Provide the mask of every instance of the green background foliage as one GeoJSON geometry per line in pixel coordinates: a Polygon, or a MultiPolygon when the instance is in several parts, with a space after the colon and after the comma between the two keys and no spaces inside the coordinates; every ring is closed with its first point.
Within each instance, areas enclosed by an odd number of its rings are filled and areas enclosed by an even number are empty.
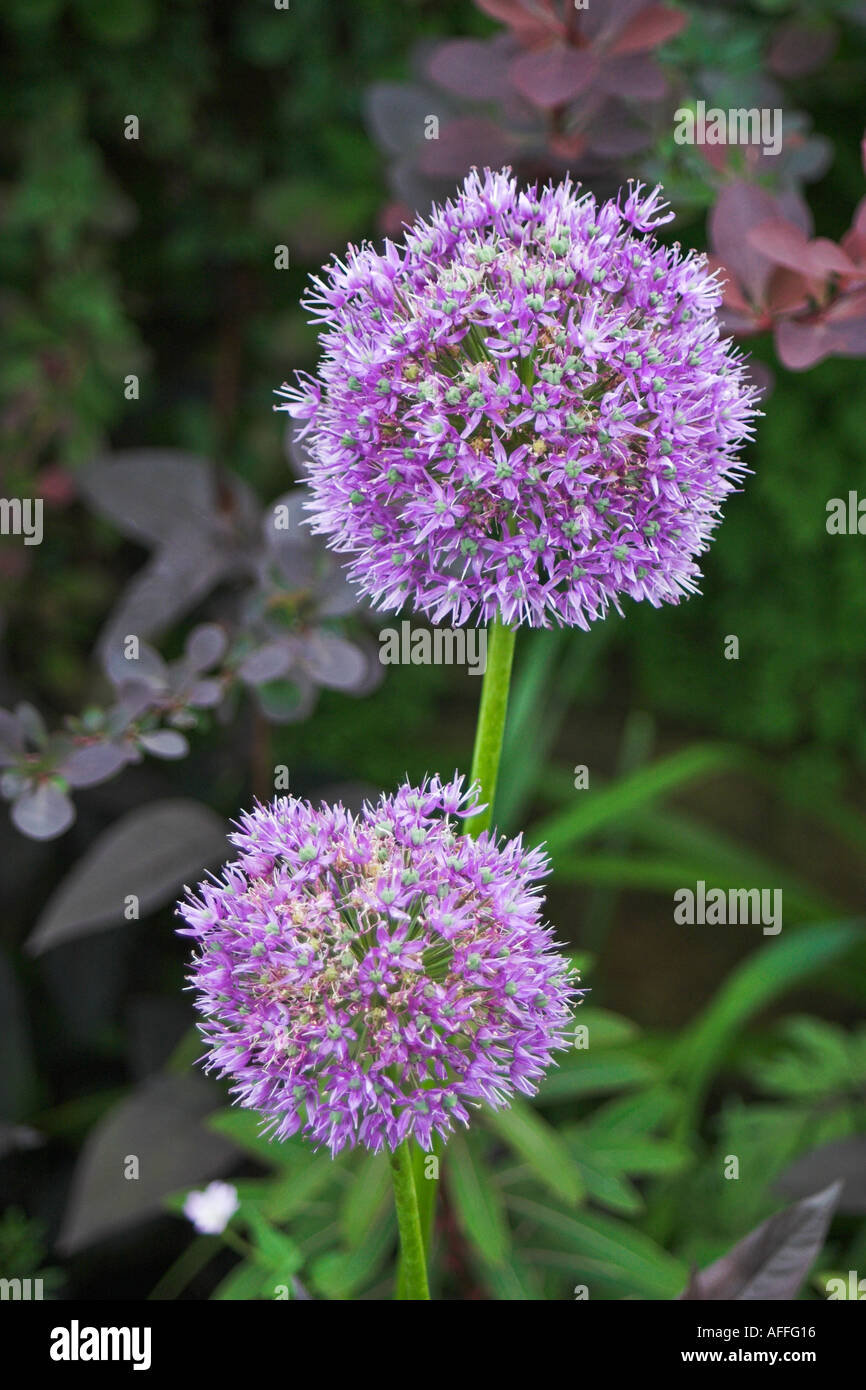
{"type": "MultiPolygon", "coordinates": [[[[861,1024],[866,950],[860,936],[864,857],[864,537],[826,534],[826,501],[865,487],[863,361],[834,359],[797,376],[778,365],[767,337],[749,345],[775,376],[743,486],[706,560],[702,598],[659,612],[635,606],[591,634],[521,633],[497,810],[502,829],[548,840],[555,863],[549,913],[570,948],[584,954],[590,1047],[570,1053],[537,1100],[482,1122],[448,1148],[434,1255],[434,1293],[442,1298],[563,1299],[583,1283],[599,1298],[667,1298],[781,1205],[826,1185],[819,1165],[805,1186],[772,1187],[802,1154],[863,1133],[866,1062],[861,1024]],[[776,940],[753,928],[680,928],[671,923],[671,893],[701,878],[718,886],[785,886],[785,931],[776,940]],[[572,768],[590,766],[590,790],[575,790],[572,768]],[[721,1178],[728,1154],[740,1156],[739,1181],[721,1178]],[[739,636],[739,661],[723,659],[727,635],[739,636]]],[[[46,541],[31,553],[0,539],[1,704],[28,698],[57,719],[105,696],[89,652],[117,592],[142,563],[142,551],[86,509],[75,488],[80,470],[106,451],[142,445],[185,449],[212,459],[270,500],[293,481],[273,389],[315,361],[315,337],[298,303],[307,275],[349,240],[380,235],[386,167],[364,124],[364,90],[373,82],[404,79],[419,41],[494,33],[494,22],[457,0],[336,5],[294,0],[288,15],[262,0],[6,0],[0,73],[0,294],[4,313],[2,493],[46,498],[46,541]],[[127,374],[140,376],[140,400],[123,398],[127,374]],[[279,244],[290,248],[291,269],[273,268],[279,244]],[[139,118],[139,140],[123,138],[128,115],[139,118]]],[[[212,722],[183,764],[139,770],[82,796],[79,824],[55,845],[35,845],[0,827],[2,1082],[10,1206],[0,1224],[0,1268],[49,1271],[49,1287],[87,1296],[259,1298],[281,1285],[327,1299],[391,1296],[395,1232],[383,1161],[358,1155],[334,1163],[293,1141],[278,1152],[216,1091],[208,1104],[152,1085],[186,1077],[196,1056],[169,896],[144,922],[94,933],[33,960],[21,948],[53,889],[117,818],[156,797],[194,796],[227,817],[251,799],[262,728],[242,707],[231,735],[212,722]],[[95,1202],[132,1125],[147,1158],[167,1116],[190,1118],[192,1166],[171,1168],[114,1219],[95,1202]],[[197,1237],[176,1216],[186,1189],[229,1172],[242,1197],[234,1247],[197,1237]]],[[[289,766],[297,795],[338,787],[388,788],[403,777],[467,767],[480,682],[449,668],[396,667],[362,700],[326,691],[309,722],[266,733],[265,761],[289,766]]],[[[866,29],[846,23],[834,62],[797,85],[792,97],[835,146],[831,167],[808,192],[819,234],[840,237],[865,189],[859,158],[866,29]]],[[[718,56],[719,71],[748,75],[760,61],[778,4],[743,4],[718,56]]],[[[843,1207],[804,1296],[822,1296],[821,1272],[864,1267],[863,1205],[843,1207]]],[[[712,193],[689,168],[678,172],[683,216],[672,234],[701,247],[712,193]]],[[[702,50],[686,36],[670,50],[688,72],[702,50]]]]}

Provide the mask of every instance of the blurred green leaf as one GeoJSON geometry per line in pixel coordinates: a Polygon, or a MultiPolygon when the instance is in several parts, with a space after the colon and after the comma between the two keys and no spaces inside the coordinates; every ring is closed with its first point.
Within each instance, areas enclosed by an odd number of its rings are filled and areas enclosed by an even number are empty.
{"type": "Polygon", "coordinates": [[[348,1252],[332,1251],[322,1255],[314,1262],[311,1272],[313,1285],[326,1299],[340,1301],[353,1298],[374,1279],[394,1245],[396,1237],[396,1221],[390,1208],[386,1208],[383,1215],[370,1225],[360,1245],[348,1252]]]}
{"type": "Polygon", "coordinates": [[[485,1165],[476,1139],[470,1134],[454,1135],[448,1143],[444,1173],[447,1186],[461,1229],[488,1264],[496,1266],[503,1264],[508,1256],[510,1248],[510,1238],[503,1204],[497,1190],[495,1175],[485,1165]]]}
{"type": "Polygon", "coordinates": [[[275,1284],[287,1284],[291,1278],[303,1265],[304,1257],[296,1243],[269,1222],[257,1208],[253,1207],[247,1210],[242,1210],[241,1215],[248,1225],[256,1247],[262,1259],[270,1265],[275,1284]]]}
{"type": "Polygon", "coordinates": [[[578,1169],[557,1131],[521,1100],[515,1100],[509,1108],[498,1111],[485,1110],[485,1123],[527,1163],[536,1175],[551,1192],[569,1205],[577,1205],[583,1198],[583,1186],[578,1169]]]}
{"type": "Polygon", "coordinates": [[[619,1090],[650,1084],[658,1075],[657,1068],[643,1058],[636,1056],[605,1053],[599,1056],[587,1051],[564,1054],[557,1068],[548,1072],[540,1087],[536,1103],[543,1105],[588,1095],[605,1094],[619,1090]]]}
{"type": "Polygon", "coordinates": [[[560,1246],[576,1255],[575,1269],[585,1272],[595,1270],[619,1281],[633,1293],[659,1299],[672,1299],[683,1286],[688,1276],[688,1268],[648,1238],[617,1219],[595,1214],[571,1215],[537,1202],[515,1197],[510,1203],[516,1213],[543,1229],[560,1246]]]}
{"type": "Polygon", "coordinates": [[[353,1176],[340,1205],[340,1224],[344,1239],[350,1247],[359,1245],[368,1231],[381,1217],[384,1204],[390,1200],[391,1180],[387,1158],[382,1154],[369,1154],[364,1152],[357,1171],[353,1176]]]}
{"type": "Polygon", "coordinates": [[[683,1137],[690,1132],[712,1076],[719,1068],[733,1039],[745,1022],[765,1006],[805,980],[814,980],[821,970],[840,958],[863,938],[863,929],[858,922],[844,921],[824,924],[772,940],[733,972],[710,1005],[679,1040],[672,1056],[671,1073],[682,1080],[684,1099],[677,1133],[683,1137]]]}
{"type": "Polygon", "coordinates": [[[741,766],[745,760],[743,752],[731,746],[699,744],[680,751],[599,788],[575,792],[575,804],[535,824],[531,831],[531,842],[544,844],[554,860],[565,851],[600,829],[619,821],[630,813],[700,778],[728,771],[741,766]]]}

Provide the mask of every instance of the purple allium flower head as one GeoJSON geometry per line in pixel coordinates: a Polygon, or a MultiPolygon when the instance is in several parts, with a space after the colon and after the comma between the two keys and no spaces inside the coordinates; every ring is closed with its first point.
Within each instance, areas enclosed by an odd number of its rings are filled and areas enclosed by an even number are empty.
{"type": "Polygon", "coordinates": [[[549,868],[544,852],[482,833],[475,839],[459,834],[459,820],[477,811],[477,799],[457,777],[448,784],[434,778],[415,789],[407,784],[354,817],[340,805],[316,807],[288,796],[243,814],[231,839],[240,854],[217,881],[203,883],[178,909],[196,946],[191,975],[207,1047],[207,1067],[230,1079],[240,1103],[259,1112],[276,1139],[301,1132],[336,1153],[347,1145],[394,1148],[409,1135],[429,1149],[433,1138],[469,1121],[469,1108],[483,1101],[501,1108],[517,1090],[531,1095],[564,1037],[576,988],[544,922],[538,883],[549,868]]]}
{"type": "Polygon", "coordinates": [[[348,574],[380,609],[398,610],[407,602],[436,622],[479,620],[587,626],[627,595],[659,605],[697,590],[697,562],[743,469],[735,454],[752,433],[756,393],[717,320],[722,291],[702,256],[657,244],[650,231],[665,220],[659,189],[648,193],[640,185],[602,205],[570,183],[521,189],[508,172],[471,172],[458,196],[408,228],[402,245],[350,247],[345,263],[335,259],[304,302],[322,327],[319,375],[282,388],[286,408],[307,434],[312,527],[352,559],[348,574]]]}

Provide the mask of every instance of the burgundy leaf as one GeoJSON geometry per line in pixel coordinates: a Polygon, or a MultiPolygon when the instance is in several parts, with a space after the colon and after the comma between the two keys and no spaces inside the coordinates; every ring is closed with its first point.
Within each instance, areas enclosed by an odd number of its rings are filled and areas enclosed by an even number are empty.
{"type": "Polygon", "coordinates": [[[12,713],[4,709],[0,709],[0,766],[15,764],[26,750],[22,731],[18,721],[12,713]]]}
{"type": "Polygon", "coordinates": [[[717,1300],[758,1301],[791,1300],[795,1298],[823,1244],[841,1189],[841,1183],[836,1183],[772,1216],[706,1269],[693,1275],[686,1290],[678,1297],[682,1300],[717,1300]]]}
{"type": "Polygon", "coordinates": [[[647,0],[609,0],[603,4],[589,4],[586,10],[580,13],[582,36],[598,48],[607,46],[632,23],[647,6],[647,0]]]}
{"type": "Polygon", "coordinates": [[[866,261],[866,197],[857,206],[851,227],[842,240],[842,246],[847,255],[855,262],[861,264],[866,261]]]}
{"type": "Polygon", "coordinates": [[[652,139],[650,129],[620,103],[608,103],[598,118],[594,120],[586,132],[588,148],[594,154],[607,160],[626,157],[646,148],[652,139]]]}
{"type": "Polygon", "coordinates": [[[31,704],[27,702],[20,702],[15,708],[14,714],[20,728],[27,743],[36,748],[44,748],[48,740],[47,727],[39,711],[31,704]]]}
{"type": "Polygon", "coordinates": [[[769,69],[778,76],[787,79],[799,78],[815,72],[830,58],[837,45],[837,33],[828,26],[819,26],[793,21],[780,26],[770,47],[768,58],[769,69]]]}
{"type": "Polygon", "coordinates": [[[202,624],[193,629],[186,640],[184,659],[187,668],[196,673],[210,669],[220,661],[225,654],[228,643],[227,633],[219,624],[202,624]]]}
{"type": "Polygon", "coordinates": [[[168,729],[161,729],[139,735],[138,741],[141,747],[152,756],[167,760],[174,760],[182,758],[188,754],[189,748],[188,742],[184,735],[176,731],[168,729]]]}
{"type": "Polygon", "coordinates": [[[0,797],[8,801],[12,801],[30,789],[32,778],[24,771],[7,768],[0,776],[0,797]]]}
{"type": "Polygon", "coordinates": [[[399,156],[392,162],[389,171],[389,182],[392,192],[407,207],[413,210],[408,220],[413,221],[416,211],[426,217],[429,213],[431,204],[436,201],[442,202],[453,195],[455,179],[461,175],[427,175],[418,167],[419,158],[426,158],[428,153],[414,146],[410,151],[399,156]]]}
{"type": "Polygon", "coordinates": [[[443,98],[440,93],[438,99],[430,90],[402,83],[385,82],[373,84],[365,94],[364,102],[366,123],[377,144],[388,154],[399,154],[413,150],[424,139],[425,123],[429,115],[436,114],[441,118],[443,98]]]}
{"type": "MultiPolygon", "coordinates": [[[[817,135],[806,135],[785,130],[784,169],[785,177],[799,183],[814,182],[826,173],[833,161],[833,144],[828,138],[817,135]]],[[[772,178],[778,170],[779,158],[758,148],[756,164],[759,177],[764,171],[772,178]]]]}
{"type": "Polygon", "coordinates": [[[848,301],[831,306],[825,317],[832,351],[837,356],[866,356],[866,300],[866,296],[858,296],[857,302],[848,301]]]}
{"type": "Polygon", "coordinates": [[[543,50],[524,54],[512,62],[510,72],[512,81],[523,96],[539,108],[549,110],[571,101],[590,86],[598,71],[598,61],[591,52],[560,45],[554,45],[543,50]]]}
{"type": "Polygon", "coordinates": [[[50,782],[44,782],[32,790],[24,792],[13,804],[11,810],[12,822],[21,833],[33,839],[44,840],[56,838],[65,832],[75,820],[75,809],[71,801],[59,787],[50,782]]]}
{"type": "Polygon", "coordinates": [[[225,539],[200,529],[190,528],[157,552],[128,585],[105,626],[99,640],[100,648],[131,633],[144,637],[158,636],[197,605],[223,579],[237,569],[237,557],[225,539]]]}
{"type": "Polygon", "coordinates": [[[368,661],[360,649],[347,640],[334,634],[319,632],[312,635],[304,644],[303,655],[305,664],[312,677],[321,685],[332,689],[351,690],[365,679],[368,661]]]}
{"type": "Polygon", "coordinates": [[[809,251],[810,265],[817,274],[849,276],[858,274],[858,268],[850,259],[842,247],[830,239],[819,237],[810,243],[809,251]]]}
{"type": "Polygon", "coordinates": [[[126,656],[126,638],[118,635],[103,647],[101,652],[103,668],[110,681],[119,689],[130,683],[145,685],[156,691],[166,690],[169,683],[168,667],[159,653],[143,641],[139,643],[139,652],[137,657],[126,656]]]}
{"type": "Polygon", "coordinates": [[[121,694],[117,702],[108,713],[106,724],[107,731],[115,737],[126,733],[130,724],[136,721],[146,712],[158,706],[163,692],[155,690],[153,686],[132,683],[124,686],[121,694]]]}
{"type": "Polygon", "coordinates": [[[342,567],[335,564],[331,570],[318,581],[317,594],[317,612],[321,618],[342,617],[359,610],[359,599],[357,593],[348,580],[342,567]]]}
{"type": "Polygon", "coordinates": [[[826,238],[820,238],[810,241],[798,227],[780,219],[768,219],[753,227],[748,234],[749,243],[776,263],[817,279],[822,279],[831,273],[856,274],[856,268],[842,249],[826,238]]]}
{"type": "Polygon", "coordinates": [[[471,166],[499,168],[513,159],[516,151],[515,143],[494,121],[478,117],[466,116],[451,120],[440,128],[438,140],[424,141],[418,156],[418,168],[427,176],[457,178],[466,173],[471,166]]]}
{"type": "Polygon", "coordinates": [[[777,326],[776,345],[781,361],[792,370],[803,370],[832,355],[847,357],[866,356],[866,295],[858,295],[852,299],[838,302],[825,311],[822,318],[805,323],[787,321],[777,326]]]}
{"type": "Polygon", "coordinates": [[[511,28],[523,43],[533,42],[552,33],[564,34],[564,28],[550,0],[530,0],[529,4],[521,0],[474,0],[478,8],[511,28]]]}
{"type": "Polygon", "coordinates": [[[286,673],[292,663],[293,657],[292,649],[285,640],[275,640],[262,646],[245,658],[239,669],[239,674],[242,680],[251,685],[261,685],[273,681],[286,673]]]}
{"type": "Polygon", "coordinates": [[[839,1212],[866,1214],[866,1135],[860,1134],[826,1144],[803,1155],[786,1168],[775,1184],[775,1190],[785,1197],[796,1198],[815,1190],[817,1185],[838,1181],[843,1184],[838,1204],[839,1212]]]}
{"type": "Polygon", "coordinates": [[[306,588],[313,582],[318,556],[315,542],[308,526],[304,524],[307,515],[304,509],[305,489],[298,487],[278,498],[264,513],[262,523],[263,532],[268,551],[275,559],[281,575],[287,586],[300,589],[306,588]]]}
{"type": "Polygon", "coordinates": [[[770,279],[766,299],[767,311],[772,317],[807,307],[809,299],[809,281],[800,274],[783,266],[778,266],[770,279]]]}
{"type": "Polygon", "coordinates": [[[751,336],[764,330],[768,325],[764,323],[762,317],[757,316],[754,312],[742,313],[723,307],[720,313],[720,325],[725,335],[732,336],[751,336]]]}
{"type": "Polygon", "coordinates": [[[614,43],[612,51],[618,54],[626,54],[644,52],[654,49],[678,34],[688,22],[688,17],[684,12],[675,10],[661,4],[649,4],[624,29],[614,43]]]}
{"type": "Polygon", "coordinates": [[[202,518],[212,515],[215,503],[211,465],[204,459],[178,450],[141,448],[124,451],[96,461],[79,478],[79,487],[92,508],[113,522],[121,533],[150,546],[162,545],[170,534],[186,526],[200,525],[202,518]]]}
{"type": "Polygon", "coordinates": [[[658,101],[665,95],[667,84],[663,71],[654,61],[640,54],[612,58],[602,65],[597,84],[598,89],[612,96],[626,97],[631,101],[658,101]]]}
{"type": "Polygon", "coordinates": [[[75,748],[58,767],[58,772],[71,787],[83,788],[99,784],[113,777],[128,762],[124,750],[113,743],[97,742],[75,748]]]}
{"type": "Polygon", "coordinates": [[[224,693],[223,685],[220,681],[212,679],[198,681],[187,691],[185,697],[188,704],[195,708],[213,708],[221,703],[224,693]]]}
{"type": "Polygon", "coordinates": [[[441,87],[459,96],[478,101],[498,101],[503,99],[508,86],[508,70],[514,44],[503,45],[497,40],[456,39],[437,45],[428,63],[429,76],[441,87]]]}
{"type": "MultiPolygon", "coordinates": [[[[400,240],[404,234],[407,224],[413,220],[413,210],[408,203],[400,201],[391,201],[382,206],[378,215],[378,227],[381,235],[394,240],[400,240]]],[[[299,476],[303,478],[303,470],[294,469],[299,476]]],[[[290,463],[294,462],[290,453],[290,463]]]]}
{"type": "Polygon", "coordinates": [[[729,158],[727,145],[712,145],[704,144],[697,147],[698,154],[715,172],[722,173],[727,169],[729,158]]]}
{"type": "Polygon", "coordinates": [[[790,370],[795,371],[804,370],[815,365],[833,352],[829,343],[825,325],[821,322],[803,323],[792,321],[784,321],[777,326],[775,336],[776,349],[781,362],[790,370]]]}
{"type": "Polygon", "coordinates": [[[126,814],[101,834],[51,895],[26,946],[29,953],[36,954],[106,927],[125,924],[124,907],[128,895],[136,895],[141,916],[172,900],[186,881],[225,857],[226,829],[222,819],[207,807],[189,799],[158,800],[126,814]]]}
{"type": "Polygon", "coordinates": [[[769,193],[742,180],[735,180],[723,188],[709,218],[710,241],[714,251],[752,301],[761,304],[772,267],[771,259],[749,242],[748,233],[761,222],[776,218],[779,214],[775,201],[769,193]]]}
{"type": "Polygon", "coordinates": [[[556,132],[548,139],[548,148],[555,157],[567,163],[579,158],[587,148],[587,137],[581,130],[572,132],[556,132]]]}
{"type": "Polygon", "coordinates": [[[208,1129],[203,1120],[218,1104],[218,1093],[198,1075],[160,1075],[149,1079],[105,1114],[89,1133],[78,1161],[58,1243],[64,1253],[76,1251],[146,1218],[164,1213],[164,1199],[179,1189],[191,1188],[228,1171],[238,1159],[238,1151],[231,1143],[208,1129]],[[133,1153],[140,1159],[140,1175],[136,1181],[126,1180],[120,1156],[133,1153]]]}
{"type": "Polygon", "coordinates": [[[774,215],[792,223],[803,231],[807,237],[812,237],[814,233],[813,219],[810,207],[800,192],[795,187],[784,187],[776,194],[775,199],[777,207],[774,215]]]}
{"type": "Polygon", "coordinates": [[[866,289],[861,289],[857,293],[841,295],[835,302],[831,304],[826,314],[827,320],[836,325],[843,325],[846,321],[853,320],[861,321],[866,314],[866,289]]]}
{"type": "Polygon", "coordinates": [[[297,421],[286,415],[286,422],[284,438],[285,453],[293,473],[300,480],[304,480],[309,472],[310,459],[307,449],[308,440],[300,437],[306,421],[297,421]]]}
{"type": "Polygon", "coordinates": [[[717,256],[707,255],[707,266],[709,271],[716,274],[717,279],[722,288],[724,304],[745,315],[753,315],[753,312],[729,268],[717,256]]]}

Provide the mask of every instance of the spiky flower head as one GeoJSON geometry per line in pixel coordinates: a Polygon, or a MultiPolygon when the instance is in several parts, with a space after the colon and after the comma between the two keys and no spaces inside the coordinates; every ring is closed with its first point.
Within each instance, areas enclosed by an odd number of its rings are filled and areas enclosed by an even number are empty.
{"type": "Polygon", "coordinates": [[[665,217],[659,195],[634,185],[626,196],[600,205],[570,182],[521,190],[508,172],[470,173],[457,197],[408,228],[402,245],[350,247],[344,264],[335,258],[304,302],[320,326],[323,356],[316,376],[282,388],[287,408],[308,438],[311,525],[351,559],[349,575],[378,608],[397,611],[407,602],[435,622],[477,620],[587,626],[627,595],[657,605],[696,590],[701,555],[719,518],[720,505],[743,471],[736,449],[750,436],[756,396],[716,317],[722,294],[703,257],[660,245],[649,234],[665,217]]]}
{"type": "Polygon", "coordinates": [[[436,777],[415,789],[408,784],[353,816],[344,808],[283,797],[243,815],[231,839],[239,854],[216,881],[202,883],[178,908],[196,945],[190,977],[207,1046],[207,1067],[230,1079],[239,1103],[259,1112],[276,1139],[301,1132],[336,1153],[347,1145],[394,1148],[409,1135],[428,1149],[435,1134],[445,1135],[481,1101],[501,1108],[517,1090],[531,1095],[564,1036],[575,991],[565,959],[555,950],[550,927],[542,923],[539,881],[549,868],[544,852],[482,833],[475,839],[459,834],[460,820],[477,810],[477,796],[463,791],[462,777],[445,784],[436,777]]]}

